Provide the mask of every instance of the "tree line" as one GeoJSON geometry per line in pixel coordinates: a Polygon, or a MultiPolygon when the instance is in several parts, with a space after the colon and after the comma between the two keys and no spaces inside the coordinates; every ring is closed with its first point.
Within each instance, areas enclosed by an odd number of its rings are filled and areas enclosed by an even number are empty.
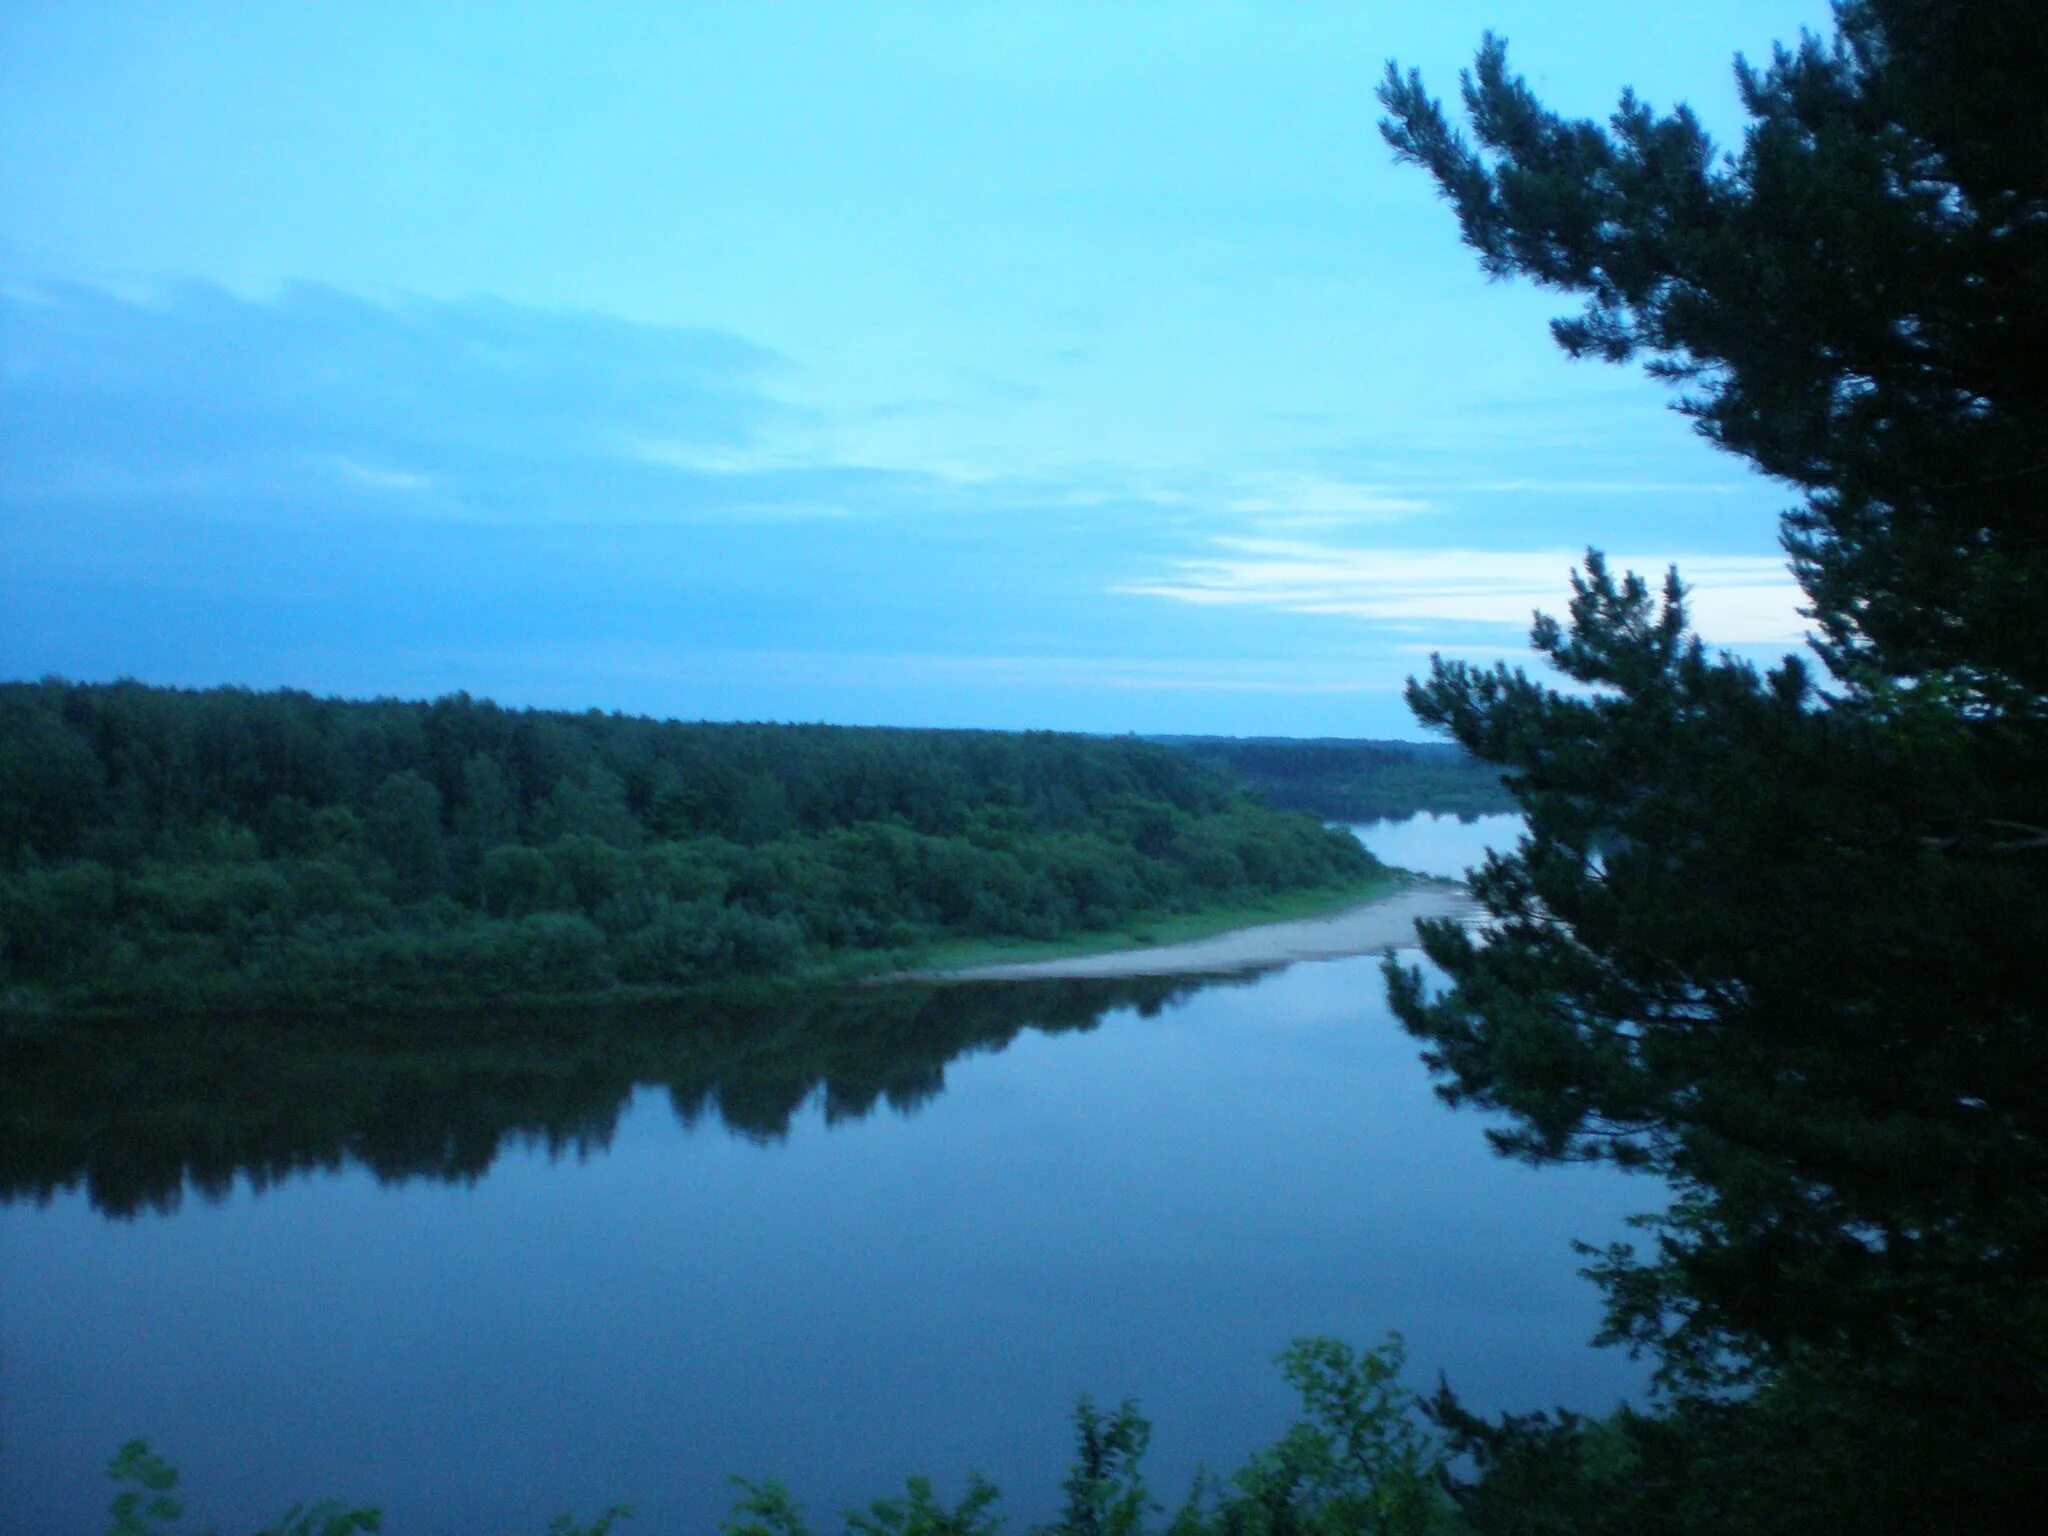
{"type": "Polygon", "coordinates": [[[1328,820],[1353,821],[1403,817],[1425,811],[1466,817],[1514,812],[1516,803],[1501,779],[1500,771],[1452,744],[1374,740],[1169,736],[1155,738],[1228,770],[1276,808],[1305,811],[1328,820]]]}
{"type": "Polygon", "coordinates": [[[1360,883],[1377,867],[1352,839],[1261,803],[1216,769],[1149,742],[1055,734],[665,722],[613,714],[511,710],[461,694],[429,702],[346,702],[303,693],[48,682],[0,685],[0,913],[5,989],[15,1003],[157,1008],[284,1007],[599,993],[767,976],[957,937],[1045,939],[1292,890],[1360,883]]]}

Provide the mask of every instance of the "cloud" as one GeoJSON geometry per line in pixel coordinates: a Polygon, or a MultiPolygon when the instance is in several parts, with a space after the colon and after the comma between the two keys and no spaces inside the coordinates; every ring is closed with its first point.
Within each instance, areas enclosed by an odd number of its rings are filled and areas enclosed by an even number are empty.
{"type": "Polygon", "coordinates": [[[436,483],[433,477],[415,472],[378,468],[347,458],[336,460],[336,468],[343,475],[360,484],[383,490],[404,492],[430,490],[436,483]]]}
{"type": "Polygon", "coordinates": [[[375,300],[316,285],[297,285],[264,302],[192,282],[137,296],[82,285],[13,283],[0,290],[0,384],[7,442],[0,463],[0,502],[14,508],[117,500],[241,507],[247,514],[351,508],[495,521],[742,514],[765,503],[818,500],[818,485],[760,476],[737,488],[717,460],[747,456],[796,417],[765,386],[787,364],[774,352],[722,331],[651,325],[492,301],[375,300]],[[649,442],[701,457],[704,464],[664,463],[642,449],[649,442]]]}
{"type": "Polygon", "coordinates": [[[1332,661],[1306,665],[1297,660],[1152,658],[1068,653],[1031,655],[960,652],[706,648],[614,643],[426,653],[428,659],[476,674],[513,672],[531,678],[558,672],[605,678],[610,685],[681,689],[714,674],[733,687],[775,690],[795,682],[844,694],[883,685],[900,689],[930,689],[950,695],[1017,690],[1084,695],[1252,695],[1270,698],[1335,698],[1392,694],[1401,687],[1402,675],[1383,668],[1362,670],[1332,661]]]}
{"type": "MultiPolygon", "coordinates": [[[[0,295],[0,672],[272,682],[373,692],[468,688],[526,701],[607,703],[686,713],[1320,733],[1403,728],[1394,699],[1414,641],[1449,650],[1513,639],[1534,607],[1560,608],[1572,553],[1484,554],[1450,545],[1489,542],[1437,483],[1384,466],[1283,459],[1197,471],[1113,460],[1049,463],[1026,474],[943,472],[933,454],[885,467],[836,446],[842,428],[782,402],[796,364],[737,335],[501,304],[370,298],[309,285],[257,300],[205,285],[130,290],[14,281],[0,295]],[[1415,519],[1439,548],[1360,549],[1415,519]]],[[[1776,561],[1685,558],[1703,627],[1716,640],[1796,636],[1795,594],[1776,561]]],[[[1443,483],[1490,480],[1497,467],[1464,460],[1443,483]]]]}
{"type": "Polygon", "coordinates": [[[1386,690],[1387,682],[1324,666],[1308,669],[1299,660],[1147,658],[1130,656],[1040,655],[932,655],[909,653],[879,656],[840,658],[863,667],[873,667],[903,677],[1142,692],[1251,693],[1270,695],[1340,695],[1386,690]]]}
{"type": "Polygon", "coordinates": [[[1444,492],[1577,496],[1659,496],[1679,494],[1720,496],[1744,494],[1751,486],[1739,481],[1659,480],[1654,479],[1509,477],[1461,483],[1444,483],[1434,488],[1444,492]]]}
{"type": "MultiPolygon", "coordinates": [[[[1300,614],[1368,620],[1399,626],[1455,624],[1526,625],[1535,610],[1560,612],[1569,595],[1568,574],[1580,557],[1565,551],[1504,552],[1446,548],[1360,549],[1308,541],[1226,538],[1213,541],[1218,553],[1173,561],[1167,577],[1117,586],[1114,591],[1200,606],[1268,609],[1300,614]]],[[[1797,610],[1802,595],[1781,561],[1745,555],[1612,555],[1612,566],[1655,574],[1676,563],[1691,590],[1694,623],[1708,639],[1721,644],[1798,643],[1805,629],[1797,610]]]]}
{"type": "Polygon", "coordinates": [[[1360,523],[1384,523],[1431,511],[1432,503],[1415,495],[1396,493],[1384,487],[1296,473],[1270,475],[1254,482],[1228,502],[1229,510],[1254,516],[1264,527],[1303,530],[1335,528],[1360,523]]]}

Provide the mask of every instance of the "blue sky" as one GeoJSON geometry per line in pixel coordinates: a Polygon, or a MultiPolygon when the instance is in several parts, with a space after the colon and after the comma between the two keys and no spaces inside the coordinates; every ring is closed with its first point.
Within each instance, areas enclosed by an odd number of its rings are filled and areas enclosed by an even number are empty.
{"type": "Polygon", "coordinates": [[[1692,104],[1727,143],[1740,132],[1729,62],[1828,21],[1823,4],[1189,4],[10,6],[0,13],[0,672],[422,696],[462,689],[510,702],[700,717],[1222,733],[1415,735],[1398,690],[1434,649],[1480,658],[1519,654],[1532,607],[1559,607],[1571,559],[1590,542],[1642,567],[1680,562],[1709,640],[1767,657],[1801,632],[1774,533],[1787,493],[1699,442],[1647,380],[1558,354],[1544,329],[1557,298],[1483,280],[1424,176],[1390,164],[1371,90],[1390,55],[1447,91],[1489,25],[1552,105],[1604,115],[1621,86],[1692,104]]]}

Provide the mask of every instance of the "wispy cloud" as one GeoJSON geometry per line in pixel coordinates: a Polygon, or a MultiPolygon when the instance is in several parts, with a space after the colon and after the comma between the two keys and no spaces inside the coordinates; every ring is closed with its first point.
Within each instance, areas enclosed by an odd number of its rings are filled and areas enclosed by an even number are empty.
{"type": "MultiPolygon", "coordinates": [[[[741,336],[503,304],[369,298],[311,286],[257,300],[203,284],[145,290],[0,282],[0,672],[279,682],[377,692],[469,688],[517,699],[707,713],[1084,726],[1091,729],[1403,730],[1396,690],[1422,649],[1515,651],[1531,609],[1561,607],[1571,552],[1484,553],[1489,525],[1457,505],[1468,484],[1535,494],[1538,479],[1466,457],[1435,478],[1426,466],[1287,458],[1202,465],[1049,457],[1021,471],[942,452],[870,460],[820,415],[782,403],[797,365],[741,336]]],[[[1704,630],[1719,642],[1797,638],[1796,593],[1775,560],[1680,556],[1704,630]]],[[[1624,464],[1584,469],[1648,483],[1624,464]]]]}
{"type": "Polygon", "coordinates": [[[1263,527],[1305,530],[1394,521],[1429,512],[1433,503],[1410,492],[1395,492],[1385,487],[1296,473],[1269,475],[1253,481],[1227,503],[1230,511],[1252,515],[1263,527]]]}
{"type": "Polygon", "coordinates": [[[1741,481],[1660,480],[1620,478],[1506,477],[1494,479],[1438,482],[1433,488],[1442,492],[1578,496],[1738,495],[1752,488],[1741,481]]]}
{"type": "Polygon", "coordinates": [[[372,466],[344,457],[336,461],[336,470],[349,481],[377,489],[399,492],[413,492],[431,489],[435,483],[434,477],[416,472],[372,466]]]}
{"type": "MultiPolygon", "coordinates": [[[[1308,615],[1370,620],[1397,626],[1436,624],[1526,625],[1535,610],[1560,611],[1569,594],[1568,574],[1579,558],[1567,551],[1505,552],[1442,548],[1349,548],[1321,542],[1225,537],[1214,541],[1215,554],[1172,561],[1167,576],[1119,585],[1115,591],[1201,606],[1261,608],[1308,615]]],[[[1611,564],[1655,574],[1676,563],[1691,589],[1694,621],[1704,635],[1718,643],[1796,643],[1803,635],[1799,591],[1781,561],[1727,555],[1617,555],[1611,564]]]]}
{"type": "Polygon", "coordinates": [[[764,387],[784,365],[776,353],[721,331],[650,325],[496,302],[377,301],[315,285],[294,286],[267,302],[188,282],[142,296],[85,285],[12,283],[0,292],[0,390],[4,390],[7,450],[0,462],[0,503],[45,505],[114,499],[237,504],[250,511],[334,508],[354,497],[385,513],[401,491],[409,513],[489,521],[703,512],[722,504],[684,464],[663,464],[634,445],[657,442],[708,460],[749,455],[791,414],[764,387]]]}
{"type": "Polygon", "coordinates": [[[948,653],[920,651],[798,650],[775,648],[666,648],[639,643],[432,653],[432,659],[488,670],[523,669],[529,674],[555,669],[661,686],[688,685],[712,671],[726,678],[781,683],[794,679],[837,688],[872,686],[880,679],[900,688],[990,688],[1162,694],[1249,694],[1283,697],[1360,695],[1393,692],[1401,680],[1382,669],[1365,672],[1337,661],[1306,665],[1297,658],[1162,659],[1119,655],[948,653]]]}

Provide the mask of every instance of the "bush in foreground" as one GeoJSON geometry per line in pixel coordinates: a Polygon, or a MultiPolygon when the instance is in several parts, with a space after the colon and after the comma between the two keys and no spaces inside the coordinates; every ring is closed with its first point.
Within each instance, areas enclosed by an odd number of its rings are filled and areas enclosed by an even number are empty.
{"type": "MultiPolygon", "coordinates": [[[[1302,1400],[1300,1417],[1281,1437],[1224,1480],[1201,1476],[1169,1518],[1151,1492],[1141,1469],[1151,1427],[1131,1399],[1105,1413],[1084,1396],[1075,1409],[1076,1454],[1062,1488],[1060,1516],[1036,1536],[1358,1536],[1427,1536],[1466,1530],[1448,1490],[1446,1446],[1399,1377],[1405,1357],[1400,1337],[1393,1335],[1364,1352],[1324,1337],[1297,1340],[1277,1363],[1302,1400]]],[[[879,1499],[844,1516],[846,1536],[994,1536],[1003,1526],[998,1488],[971,1473],[963,1496],[949,1506],[924,1476],[908,1477],[902,1496],[879,1499]]],[[[184,1536],[176,1470],[139,1440],[124,1445],[108,1469],[121,1490],[112,1502],[109,1536],[184,1536]]],[[[727,1536],[815,1536],[814,1529],[782,1483],[736,1479],[740,1493],[721,1529],[727,1536]]],[[[296,1507],[254,1536],[350,1536],[383,1530],[380,1511],[331,1499],[296,1507]]],[[[586,1526],[564,1514],[547,1527],[547,1536],[603,1536],[631,1511],[617,1505],[586,1526]]]]}

